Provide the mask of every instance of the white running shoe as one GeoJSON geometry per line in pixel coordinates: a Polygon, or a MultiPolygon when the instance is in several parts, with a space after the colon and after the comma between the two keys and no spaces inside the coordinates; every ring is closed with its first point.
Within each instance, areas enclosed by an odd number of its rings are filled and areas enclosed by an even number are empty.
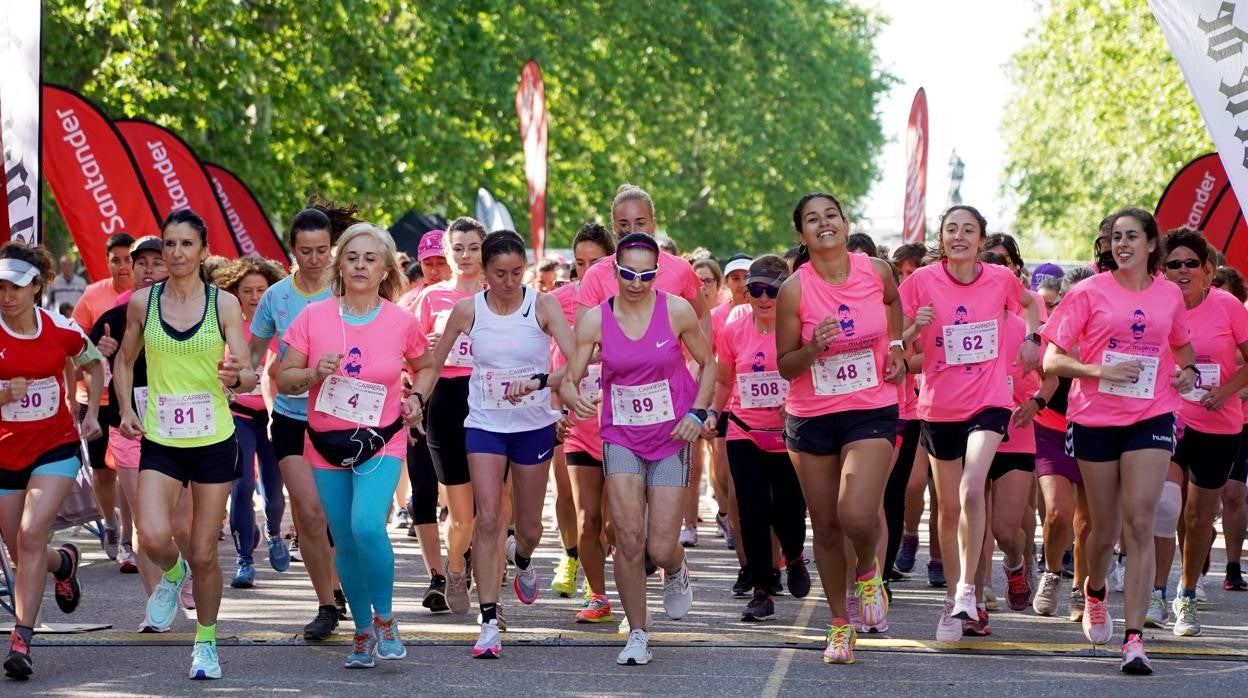
{"type": "Polygon", "coordinates": [[[1205,587],[1205,575],[1202,574],[1198,579],[1195,589],[1195,598],[1198,603],[1207,603],[1208,599],[1205,587]]]}
{"type": "Polygon", "coordinates": [[[1033,599],[1032,606],[1036,614],[1043,616],[1052,616],[1056,614],[1059,603],[1059,595],[1061,591],[1061,572],[1051,572],[1045,571],[1040,578],[1038,589],[1033,599]]]}
{"type": "Polygon", "coordinates": [[[682,529],[678,537],[678,541],[682,547],[696,547],[698,544],[698,533],[695,525],[691,524],[686,524],[682,529]]]}
{"type": "Polygon", "coordinates": [[[635,629],[630,632],[625,648],[617,655],[617,664],[621,665],[634,666],[646,665],[651,661],[652,655],[648,648],[648,639],[646,631],[642,629],[635,629]]]}
{"type": "Polygon", "coordinates": [[[952,616],[953,603],[952,599],[946,598],[943,604],[936,631],[936,637],[937,641],[948,642],[955,642],[962,640],[962,621],[952,616]]]}
{"type": "Polygon", "coordinates": [[[1173,601],[1173,610],[1175,617],[1173,628],[1174,635],[1184,637],[1197,636],[1201,634],[1201,627],[1197,618],[1196,599],[1185,596],[1180,592],[1173,601]]]}
{"type": "Polygon", "coordinates": [[[667,615],[673,620],[680,620],[690,611],[693,601],[693,594],[688,576],[687,563],[683,559],[678,572],[670,575],[664,572],[664,605],[667,615]]]}
{"type": "Polygon", "coordinates": [[[1107,576],[1107,585],[1110,590],[1116,593],[1122,593],[1124,589],[1126,568],[1126,557],[1124,555],[1116,561],[1107,576]]]}
{"type": "Polygon", "coordinates": [[[974,585],[958,583],[956,592],[953,603],[952,616],[963,620],[976,620],[978,616],[974,585]]]}
{"type": "Polygon", "coordinates": [[[1145,619],[1145,627],[1150,628],[1164,628],[1165,624],[1168,619],[1168,611],[1163,591],[1159,589],[1154,589],[1151,594],[1149,601],[1145,619]]]}

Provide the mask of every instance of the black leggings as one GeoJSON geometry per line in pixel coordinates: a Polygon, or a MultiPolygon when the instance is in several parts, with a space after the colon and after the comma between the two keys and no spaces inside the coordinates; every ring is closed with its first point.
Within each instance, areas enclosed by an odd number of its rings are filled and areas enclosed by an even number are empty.
{"type": "Polygon", "coordinates": [[[727,440],[727,456],[736,494],[741,529],[740,534],[748,572],[756,588],[768,588],[774,568],[772,564],[771,532],[774,527],[784,557],[791,560],[801,556],[804,547],[806,507],[799,481],[788,454],[761,451],[750,439],[727,440]]]}
{"type": "Polygon", "coordinates": [[[412,435],[416,437],[415,443],[409,443],[407,449],[407,467],[411,488],[409,511],[413,525],[418,525],[437,523],[438,507],[438,483],[426,437],[413,430],[412,435]]]}
{"type": "Polygon", "coordinates": [[[903,422],[902,436],[895,464],[887,482],[883,500],[883,506],[887,529],[887,542],[885,558],[880,571],[883,578],[887,580],[891,573],[903,533],[904,523],[906,491],[919,441],[920,420],[908,420],[903,422]]]}
{"type": "Polygon", "coordinates": [[[439,379],[427,403],[427,440],[433,467],[439,482],[447,486],[469,484],[470,477],[466,453],[466,432],[465,423],[469,414],[468,402],[469,376],[439,379]]]}

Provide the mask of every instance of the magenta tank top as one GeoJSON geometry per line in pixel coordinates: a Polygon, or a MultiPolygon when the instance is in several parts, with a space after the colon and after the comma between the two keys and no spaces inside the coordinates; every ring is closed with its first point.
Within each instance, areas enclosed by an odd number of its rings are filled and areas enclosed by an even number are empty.
{"type": "Polygon", "coordinates": [[[657,290],[657,297],[647,330],[639,340],[627,337],[616,320],[610,300],[601,304],[601,345],[603,400],[601,415],[601,434],[603,441],[627,448],[642,459],[658,460],[677,453],[686,443],[672,438],[671,432],[678,420],[689,411],[696,396],[697,386],[685,364],[679,339],[671,329],[667,305],[668,294],[657,290]]]}

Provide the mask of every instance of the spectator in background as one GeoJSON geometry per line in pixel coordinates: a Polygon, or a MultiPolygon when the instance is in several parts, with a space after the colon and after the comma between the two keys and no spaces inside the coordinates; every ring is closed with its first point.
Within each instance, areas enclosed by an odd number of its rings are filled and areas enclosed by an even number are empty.
{"type": "Polygon", "coordinates": [[[662,250],[672,255],[679,255],[678,247],[675,241],[665,233],[660,232],[655,234],[655,238],[661,250],[662,250]]]}
{"type": "Polygon", "coordinates": [[[209,280],[213,278],[217,271],[229,264],[231,260],[221,255],[211,254],[204,259],[203,264],[203,272],[209,280]]]}
{"type": "Polygon", "coordinates": [[[407,281],[406,290],[397,303],[401,307],[413,313],[421,291],[425,288],[425,284],[421,264],[413,262],[406,267],[405,274],[407,281]]]}
{"type": "Polygon", "coordinates": [[[1051,313],[1060,298],[1063,281],[1062,276],[1045,278],[1040,283],[1036,292],[1044,302],[1047,310],[1051,313]]]}
{"type": "Polygon", "coordinates": [[[1029,289],[1034,292],[1039,292],[1043,282],[1048,279],[1054,279],[1058,280],[1059,284],[1065,273],[1061,267],[1053,263],[1044,263],[1037,266],[1030,276],[1030,280],[1029,289]]]}
{"type": "Polygon", "coordinates": [[[1248,300],[1248,287],[1242,274],[1232,267],[1222,266],[1216,270],[1212,282],[1213,286],[1222,289],[1235,296],[1241,303],[1248,300]]]}
{"type": "Polygon", "coordinates": [[[878,249],[873,239],[868,234],[859,232],[850,234],[847,239],[846,244],[847,250],[852,253],[856,252],[866,254],[871,257],[879,257],[878,249]]]}
{"type": "Polygon", "coordinates": [[[900,282],[905,280],[910,274],[923,265],[928,250],[920,243],[907,243],[899,246],[892,254],[892,261],[896,265],[900,282]]]}
{"type": "Polygon", "coordinates": [[[429,286],[450,279],[452,274],[443,249],[443,238],[446,232],[442,230],[430,230],[423,235],[418,245],[417,259],[422,271],[425,285],[429,286]]]}
{"type": "MultiPolygon", "coordinates": [[[[43,301],[43,306],[49,310],[58,311],[63,305],[68,305],[71,313],[73,307],[84,294],[87,284],[84,278],[75,273],[75,263],[72,257],[64,254],[59,261],[59,272],[48,286],[43,301]]],[[[69,314],[61,313],[68,318],[69,314]]]]}
{"type": "Polygon", "coordinates": [[[1005,257],[1005,266],[1011,270],[1022,282],[1026,282],[1025,269],[1025,264],[1016,241],[1011,235],[1003,233],[989,235],[983,247],[983,251],[995,252],[1005,257]]]}
{"type": "Polygon", "coordinates": [[[550,293],[555,289],[558,272],[560,265],[558,261],[552,258],[544,258],[537,264],[537,272],[534,286],[542,293],[550,293]]]}

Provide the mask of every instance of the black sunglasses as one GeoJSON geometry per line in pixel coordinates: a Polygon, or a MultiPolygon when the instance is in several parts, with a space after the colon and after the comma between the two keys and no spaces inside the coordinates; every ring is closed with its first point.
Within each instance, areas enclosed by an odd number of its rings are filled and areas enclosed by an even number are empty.
{"type": "Polygon", "coordinates": [[[775,299],[780,291],[780,287],[776,285],[755,283],[748,286],[747,289],[753,298],[761,298],[765,292],[769,299],[775,299]]]}
{"type": "Polygon", "coordinates": [[[1172,270],[1177,270],[1183,267],[1190,269],[1194,269],[1200,267],[1202,264],[1198,259],[1186,259],[1184,260],[1170,260],[1165,263],[1166,268],[1172,270]]]}

